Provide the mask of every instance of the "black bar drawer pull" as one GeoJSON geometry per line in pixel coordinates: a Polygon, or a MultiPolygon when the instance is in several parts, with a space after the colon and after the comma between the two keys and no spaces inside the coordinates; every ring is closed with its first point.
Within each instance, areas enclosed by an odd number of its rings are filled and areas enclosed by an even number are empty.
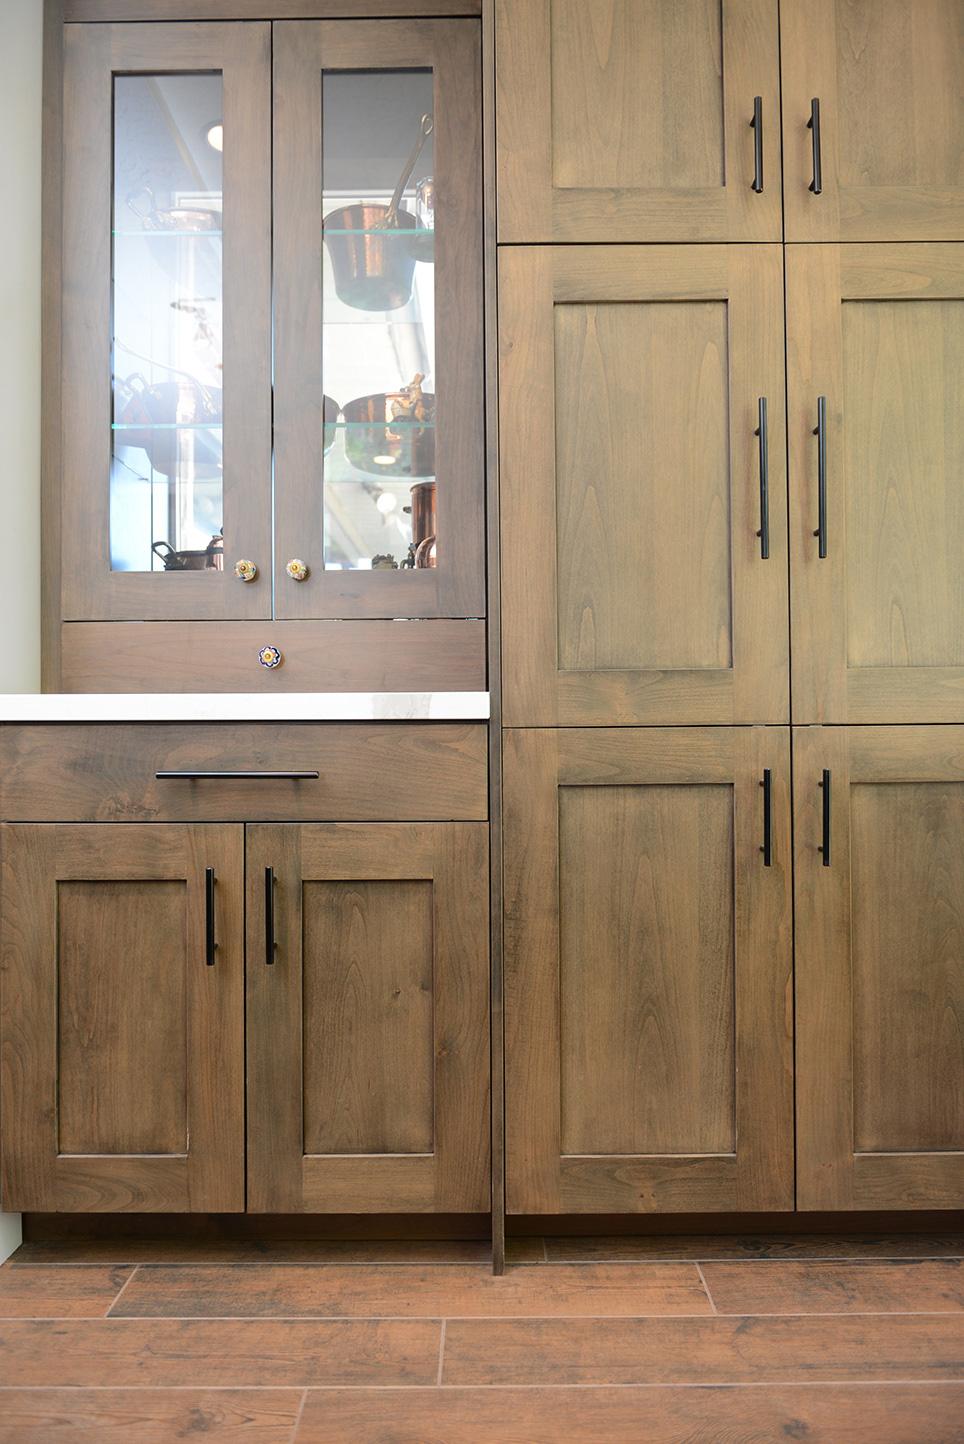
{"type": "Polygon", "coordinates": [[[772,865],[772,770],[768,768],[763,770],[763,778],[760,784],[763,790],[763,842],[760,850],[763,855],[763,864],[766,868],[772,865]]]}
{"type": "Polygon", "coordinates": [[[763,192],[764,186],[763,161],[763,134],[762,97],[756,95],[753,102],[753,116],[749,123],[754,130],[754,178],[751,184],[751,189],[758,194],[763,192]]]}
{"type": "Polygon", "coordinates": [[[768,472],[768,424],[767,397],[759,397],[758,402],[758,426],[754,433],[758,438],[760,527],[756,534],[760,539],[760,554],[762,559],[768,559],[770,554],[769,501],[768,472]]]}
{"type": "Polygon", "coordinates": [[[264,879],[265,892],[264,899],[265,925],[265,965],[274,965],[276,945],[275,938],[274,899],[274,888],[275,884],[274,871],[272,867],[266,867],[264,879]]]}
{"type": "Polygon", "coordinates": [[[820,195],[822,191],[822,165],[820,119],[820,100],[814,97],[811,101],[811,114],[807,124],[812,134],[812,167],[813,177],[808,189],[815,195],[820,195]]]}
{"type": "Polygon", "coordinates": [[[253,771],[231,770],[160,770],[155,772],[155,780],[267,780],[271,781],[286,780],[317,780],[320,775],[317,770],[294,771],[253,771]]]}
{"type": "Polygon", "coordinates": [[[827,437],[826,396],[820,396],[817,400],[817,424],[812,434],[817,437],[818,445],[818,526],[813,535],[818,538],[818,557],[824,560],[828,554],[827,519],[827,437]]]}
{"type": "Polygon", "coordinates": [[[819,850],[822,856],[822,865],[829,868],[831,864],[831,771],[823,768],[822,779],[819,785],[822,790],[822,840],[819,850]]]}
{"type": "Polygon", "coordinates": [[[217,944],[216,939],[215,894],[216,882],[215,869],[208,866],[205,870],[205,902],[206,906],[205,921],[205,943],[206,965],[210,967],[215,965],[217,944]]]}

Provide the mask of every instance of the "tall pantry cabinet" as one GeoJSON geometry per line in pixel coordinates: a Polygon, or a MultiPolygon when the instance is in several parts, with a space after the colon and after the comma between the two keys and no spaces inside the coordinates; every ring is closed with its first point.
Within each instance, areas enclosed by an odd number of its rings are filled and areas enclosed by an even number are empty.
{"type": "Polygon", "coordinates": [[[964,12],[953,0],[502,0],[497,9],[505,882],[507,1209],[514,1214],[950,1208],[964,1199],[964,171],[964,102],[955,78],[964,12]]]}

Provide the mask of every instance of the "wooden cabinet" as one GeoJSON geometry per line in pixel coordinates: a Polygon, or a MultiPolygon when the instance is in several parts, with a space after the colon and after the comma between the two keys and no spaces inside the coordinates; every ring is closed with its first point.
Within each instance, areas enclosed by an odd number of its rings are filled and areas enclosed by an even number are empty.
{"type": "Polygon", "coordinates": [[[504,707],[507,726],[788,721],[788,666],[782,253],[780,246],[598,247],[506,248],[500,253],[502,566],[504,707]]]}
{"type": "Polygon", "coordinates": [[[793,1165],[789,745],[786,728],[515,730],[505,733],[505,792],[507,1201],[510,1212],[524,1214],[757,1210],[793,1208],[793,1165]]]}
{"type": "Polygon", "coordinates": [[[485,1212],[489,1208],[487,829],[484,822],[251,826],[248,837],[248,1046],[249,1210],[261,1212],[485,1212]]]}
{"type": "Polygon", "coordinates": [[[805,1209],[956,1208],[964,1195],[964,968],[964,727],[959,726],[797,728],[794,739],[798,1206],[805,1209]]]}
{"type": "Polygon", "coordinates": [[[3,1202],[5,1208],[42,1211],[231,1212],[244,1209],[244,843],[240,825],[25,825],[3,827],[3,1202]]]}
{"type": "Polygon", "coordinates": [[[964,95],[960,83],[961,56],[964,51],[964,10],[956,0],[780,0],[786,229],[788,240],[847,241],[964,240],[964,163],[960,139],[964,129],[964,95]],[[815,101],[818,108],[816,133],[811,122],[815,101]]]}
{"type": "Polygon", "coordinates": [[[777,0],[497,0],[496,13],[499,172],[499,239],[504,242],[780,240],[782,233],[777,0]]]}
{"type": "Polygon", "coordinates": [[[952,722],[964,717],[964,508],[960,380],[964,362],[964,246],[951,244],[788,245],[787,249],[794,721],[808,723],[952,722]]]}

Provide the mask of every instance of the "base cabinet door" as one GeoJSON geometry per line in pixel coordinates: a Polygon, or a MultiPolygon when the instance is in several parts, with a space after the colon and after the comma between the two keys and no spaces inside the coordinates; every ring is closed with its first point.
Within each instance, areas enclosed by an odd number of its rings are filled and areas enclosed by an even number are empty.
{"type": "Polygon", "coordinates": [[[243,827],[235,825],[53,825],[8,825],[2,829],[3,1013],[2,1021],[3,1145],[2,1202],[6,1209],[32,1211],[232,1212],[244,1209],[243,827]]]}
{"type": "Polygon", "coordinates": [[[964,1200],[964,726],[801,728],[794,736],[798,1198],[802,1210],[959,1208],[964,1200]]]}
{"type": "Polygon", "coordinates": [[[254,825],[248,828],[247,887],[248,1206],[250,1211],[333,1213],[484,1212],[489,1206],[488,868],[486,823],[254,825]]]}
{"type": "Polygon", "coordinates": [[[786,728],[689,729],[521,730],[506,733],[504,788],[506,922],[507,1198],[513,1214],[782,1210],[793,1208],[789,742],[786,728]]]}

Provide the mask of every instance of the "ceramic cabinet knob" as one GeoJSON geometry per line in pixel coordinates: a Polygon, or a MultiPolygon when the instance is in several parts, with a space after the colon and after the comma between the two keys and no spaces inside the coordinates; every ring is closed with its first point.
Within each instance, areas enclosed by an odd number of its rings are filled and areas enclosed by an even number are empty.
{"type": "Polygon", "coordinates": [[[262,666],[268,669],[274,669],[280,666],[283,661],[283,654],[278,646],[270,645],[261,648],[259,652],[259,661],[262,666]]]}
{"type": "Polygon", "coordinates": [[[235,576],[244,582],[249,583],[254,581],[258,574],[258,567],[253,561],[246,559],[239,559],[236,563],[234,569],[235,576]]]}
{"type": "Polygon", "coordinates": [[[309,568],[307,564],[300,559],[290,559],[286,565],[286,573],[293,580],[297,582],[303,582],[309,576],[309,568]]]}

